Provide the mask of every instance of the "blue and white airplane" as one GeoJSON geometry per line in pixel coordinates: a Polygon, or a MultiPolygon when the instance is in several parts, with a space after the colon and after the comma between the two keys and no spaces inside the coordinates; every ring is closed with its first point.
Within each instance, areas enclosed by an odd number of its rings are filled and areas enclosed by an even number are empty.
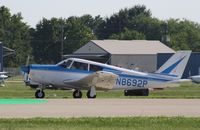
{"type": "Polygon", "coordinates": [[[5,75],[9,73],[2,71],[4,72],[0,72],[0,86],[4,87],[5,85],[5,79],[9,78],[7,77],[9,76],[5,75]]]}
{"type": "Polygon", "coordinates": [[[186,66],[191,53],[191,51],[179,51],[172,56],[169,60],[154,73],[145,73],[118,67],[110,65],[104,64],[82,59],[74,58],[70,58],[63,61],[55,65],[40,65],[34,64],[23,67],[22,66],[22,70],[25,74],[25,80],[24,80],[26,84],[32,87],[36,87],[37,89],[35,93],[35,98],[44,98],[45,96],[44,89],[74,89],[73,96],[75,98],[81,98],[82,94],[81,90],[87,90],[87,98],[96,98],[96,90],[121,90],[119,89],[125,90],[124,92],[125,96],[131,95],[135,95],[148,96],[149,92],[149,88],[162,88],[169,87],[172,85],[176,85],[181,82],[186,80],[181,78],[186,66]]]}

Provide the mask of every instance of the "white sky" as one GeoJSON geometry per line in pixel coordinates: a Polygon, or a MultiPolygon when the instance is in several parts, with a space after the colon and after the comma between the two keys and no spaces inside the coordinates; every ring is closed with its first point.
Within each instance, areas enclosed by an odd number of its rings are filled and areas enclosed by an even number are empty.
{"type": "Polygon", "coordinates": [[[190,20],[196,22],[200,23],[200,0],[0,0],[0,6],[4,5],[9,8],[12,14],[19,12],[21,12],[25,22],[29,25],[33,27],[44,17],[48,19],[55,17],[60,18],[60,17],[64,18],[68,18],[70,16],[81,16],[84,14],[90,14],[93,16],[101,15],[102,17],[106,17],[111,15],[126,7],[132,7],[135,5],[142,4],[146,5],[147,9],[150,9],[154,17],[164,20],[171,18],[177,18],[181,19],[185,18],[190,20]]]}

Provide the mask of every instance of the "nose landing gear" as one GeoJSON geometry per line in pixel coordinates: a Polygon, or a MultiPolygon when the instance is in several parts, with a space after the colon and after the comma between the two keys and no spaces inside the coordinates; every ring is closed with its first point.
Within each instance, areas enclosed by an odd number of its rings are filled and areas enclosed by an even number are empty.
{"type": "Polygon", "coordinates": [[[45,96],[45,94],[43,90],[37,90],[35,93],[35,98],[44,98],[45,96]]]}

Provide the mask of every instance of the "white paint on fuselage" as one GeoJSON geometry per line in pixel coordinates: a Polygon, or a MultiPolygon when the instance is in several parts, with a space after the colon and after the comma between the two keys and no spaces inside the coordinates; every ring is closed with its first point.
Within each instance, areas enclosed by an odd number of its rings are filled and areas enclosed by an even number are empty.
{"type": "Polygon", "coordinates": [[[61,88],[70,87],[65,83],[66,81],[71,82],[76,81],[87,76],[89,74],[75,73],[69,72],[63,71],[65,72],[59,71],[52,71],[40,70],[36,70],[32,69],[30,72],[30,77],[32,81],[33,79],[33,81],[43,85],[51,85],[55,86],[59,88],[61,88]]]}
{"type": "MultiPolygon", "coordinates": [[[[67,84],[67,82],[74,82],[79,80],[87,76],[92,73],[80,73],[67,71],[60,71],[42,70],[37,70],[31,69],[30,74],[30,76],[31,80],[40,84],[47,85],[52,85],[58,88],[70,88],[70,85],[67,84]]],[[[118,77],[116,81],[114,85],[113,83],[113,89],[135,89],[152,88],[163,88],[168,86],[170,85],[165,83],[167,82],[161,81],[156,81],[151,79],[145,78],[136,78],[135,75],[129,72],[128,74],[126,71],[126,74],[124,73],[122,74],[129,75],[127,76],[129,77],[119,76],[118,77]]],[[[143,73],[142,77],[145,76],[143,73]]],[[[142,75],[138,75],[136,76],[140,76],[142,75]]],[[[88,89],[87,88],[83,88],[86,89],[88,89]]],[[[78,87],[80,86],[75,86],[78,87]]],[[[90,86],[87,87],[89,88],[90,86]]],[[[148,76],[147,74],[146,76],[148,76]]],[[[81,87],[80,88],[81,90],[81,87]]]]}

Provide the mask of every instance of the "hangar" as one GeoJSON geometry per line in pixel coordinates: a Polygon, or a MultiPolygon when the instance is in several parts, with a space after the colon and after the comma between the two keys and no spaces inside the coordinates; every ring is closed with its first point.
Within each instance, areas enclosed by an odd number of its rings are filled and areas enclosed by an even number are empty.
{"type": "Polygon", "coordinates": [[[151,72],[155,71],[157,68],[157,53],[174,53],[176,52],[159,41],[138,40],[92,40],[86,44],[70,55],[65,55],[64,57],[66,58],[71,57],[75,57],[87,59],[109,64],[113,65],[130,69],[135,69],[135,70],[151,72]]]}

